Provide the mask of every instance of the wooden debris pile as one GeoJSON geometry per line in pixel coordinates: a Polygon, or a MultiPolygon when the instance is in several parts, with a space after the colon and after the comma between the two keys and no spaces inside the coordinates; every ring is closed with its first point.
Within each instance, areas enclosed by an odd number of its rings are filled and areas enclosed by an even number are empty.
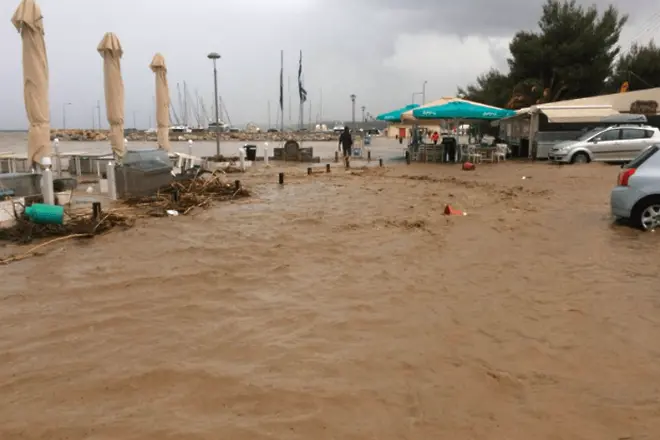
{"type": "Polygon", "coordinates": [[[112,211],[101,213],[100,218],[95,218],[87,213],[70,213],[65,211],[65,220],[63,224],[35,224],[24,215],[16,215],[14,226],[0,229],[0,241],[22,244],[26,244],[35,240],[72,235],[91,237],[106,233],[117,227],[127,229],[134,225],[135,217],[112,211]]]}
{"type": "Polygon", "coordinates": [[[213,172],[215,173],[192,176],[187,176],[183,179],[176,180],[166,187],[162,188],[156,196],[129,199],[125,203],[132,206],[146,209],[149,215],[158,217],[171,215],[174,210],[179,214],[186,215],[196,208],[208,209],[214,201],[227,201],[250,196],[250,192],[240,184],[240,180],[230,184],[224,180],[224,173],[213,172]]]}
{"type": "Polygon", "coordinates": [[[73,239],[87,239],[107,233],[116,228],[128,229],[134,225],[136,217],[122,214],[118,212],[110,211],[103,213],[99,212],[97,217],[79,213],[65,213],[66,218],[64,223],[60,225],[36,224],[23,215],[16,215],[16,222],[12,227],[0,229],[0,241],[18,244],[28,244],[35,240],[42,240],[41,243],[20,254],[12,255],[0,260],[0,265],[4,265],[34,256],[39,255],[43,248],[58,242],[73,239]]]}

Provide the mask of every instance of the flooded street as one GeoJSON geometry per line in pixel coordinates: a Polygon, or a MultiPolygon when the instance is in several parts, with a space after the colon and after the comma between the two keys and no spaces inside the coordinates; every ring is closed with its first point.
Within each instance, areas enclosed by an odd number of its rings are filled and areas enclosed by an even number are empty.
{"type": "Polygon", "coordinates": [[[136,228],[84,242],[51,246],[45,255],[2,267],[0,302],[0,439],[186,439],[366,439],[522,439],[652,439],[660,432],[660,294],[655,260],[660,237],[613,225],[609,215],[609,192],[620,169],[605,165],[565,166],[509,162],[463,173],[458,166],[419,165],[334,171],[307,176],[304,168],[288,169],[284,187],[277,186],[277,168],[256,170],[240,177],[256,196],[187,217],[141,221],[136,228]],[[445,204],[467,212],[467,216],[443,216],[445,204]]]}

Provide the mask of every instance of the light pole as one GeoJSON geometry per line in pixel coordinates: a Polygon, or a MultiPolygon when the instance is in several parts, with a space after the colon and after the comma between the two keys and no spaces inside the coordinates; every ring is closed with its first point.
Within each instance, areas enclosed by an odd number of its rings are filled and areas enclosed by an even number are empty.
{"type": "Polygon", "coordinates": [[[72,103],[68,102],[69,103],[64,103],[62,106],[62,110],[63,126],[64,131],[66,128],[66,107],[70,105],[72,105],[72,103]]]}
{"type": "Polygon", "coordinates": [[[101,114],[100,100],[98,100],[97,103],[98,122],[98,127],[99,131],[102,129],[101,114]]]}
{"type": "Polygon", "coordinates": [[[362,106],[361,108],[362,114],[362,122],[365,123],[366,121],[365,110],[366,112],[366,106],[362,106]]]}
{"type": "Polygon", "coordinates": [[[213,61],[214,84],[215,94],[215,119],[216,141],[216,155],[219,159],[220,155],[220,142],[219,109],[218,93],[217,70],[217,60],[222,57],[217,53],[213,52],[209,53],[207,57],[213,61]]]}
{"type": "Polygon", "coordinates": [[[425,80],[423,83],[422,94],[422,105],[425,105],[426,103],[426,98],[425,100],[426,92],[426,86],[428,82],[428,81],[425,80]]]}
{"type": "Polygon", "coordinates": [[[352,119],[353,129],[355,125],[355,107],[356,95],[351,93],[350,98],[352,102],[352,119]]]}

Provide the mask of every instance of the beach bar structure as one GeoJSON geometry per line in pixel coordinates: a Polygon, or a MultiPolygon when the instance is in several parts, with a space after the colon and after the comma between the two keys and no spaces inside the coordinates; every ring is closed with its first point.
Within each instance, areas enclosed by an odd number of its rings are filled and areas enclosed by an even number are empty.
{"type": "Polygon", "coordinates": [[[643,90],[595,96],[536,105],[518,110],[516,115],[491,122],[493,126],[499,127],[499,137],[509,144],[514,156],[535,159],[547,159],[550,148],[558,142],[576,139],[583,129],[600,123],[603,118],[622,113],[645,114],[651,126],[660,124],[659,104],[660,100],[660,88],[652,88],[643,90]]]}

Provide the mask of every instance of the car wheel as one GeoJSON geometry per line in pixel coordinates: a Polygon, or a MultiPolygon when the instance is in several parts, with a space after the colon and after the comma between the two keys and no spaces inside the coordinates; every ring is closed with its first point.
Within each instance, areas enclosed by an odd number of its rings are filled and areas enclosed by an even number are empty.
{"type": "Polygon", "coordinates": [[[635,226],[643,230],[648,231],[653,230],[660,227],[660,195],[641,200],[633,210],[631,218],[635,226]]]}
{"type": "Polygon", "coordinates": [[[576,153],[571,159],[571,163],[576,164],[585,164],[590,162],[589,156],[585,153],[579,152],[581,153],[576,153]]]}

